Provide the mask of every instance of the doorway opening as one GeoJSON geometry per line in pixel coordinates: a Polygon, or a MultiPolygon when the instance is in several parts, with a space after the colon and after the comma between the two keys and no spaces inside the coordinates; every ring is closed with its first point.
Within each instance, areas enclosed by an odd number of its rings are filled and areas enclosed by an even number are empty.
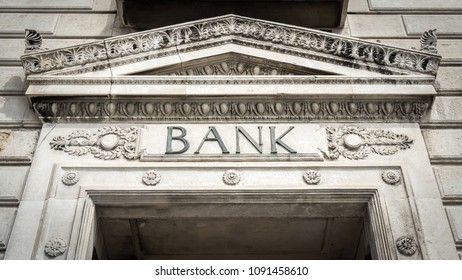
{"type": "Polygon", "coordinates": [[[251,191],[247,192],[223,191],[217,192],[191,191],[140,193],[125,192],[108,195],[107,191],[90,194],[94,210],[92,226],[88,240],[86,258],[101,259],[301,259],[325,260],[330,259],[383,259],[390,258],[387,248],[387,236],[376,229],[385,227],[379,223],[385,221],[378,210],[375,191],[336,192],[317,190],[301,191],[251,191]]]}

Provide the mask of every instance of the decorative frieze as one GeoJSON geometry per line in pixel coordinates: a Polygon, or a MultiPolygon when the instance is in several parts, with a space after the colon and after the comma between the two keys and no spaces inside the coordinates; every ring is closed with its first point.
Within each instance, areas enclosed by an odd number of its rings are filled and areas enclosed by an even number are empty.
{"type": "Polygon", "coordinates": [[[321,180],[321,175],[318,171],[312,170],[306,170],[303,175],[303,178],[306,183],[310,185],[312,185],[319,184],[321,180]]]}
{"type": "Polygon", "coordinates": [[[259,64],[250,64],[245,62],[233,61],[228,62],[223,62],[204,66],[196,67],[192,67],[179,71],[173,72],[167,74],[174,76],[186,76],[193,75],[197,76],[202,75],[225,75],[229,76],[240,75],[251,75],[249,76],[258,75],[294,75],[299,73],[291,72],[286,70],[259,64]]]}
{"type": "Polygon", "coordinates": [[[383,171],[381,176],[383,181],[388,184],[391,185],[396,185],[400,183],[401,181],[401,177],[398,172],[391,170],[387,170],[383,171]]]}
{"type": "Polygon", "coordinates": [[[372,130],[353,127],[344,126],[339,128],[329,127],[326,128],[328,147],[328,151],[323,153],[326,159],[335,160],[342,156],[348,159],[358,160],[366,158],[373,153],[384,156],[395,154],[401,150],[405,150],[410,148],[414,141],[404,134],[396,134],[390,131],[379,129],[372,130]]]}
{"type": "Polygon", "coordinates": [[[239,173],[235,170],[231,169],[232,170],[227,170],[223,175],[223,182],[228,185],[235,185],[239,183],[241,179],[241,177],[239,173]]]}
{"type": "Polygon", "coordinates": [[[47,255],[51,257],[56,257],[61,255],[64,254],[67,249],[67,245],[65,241],[63,239],[59,238],[53,238],[47,242],[45,246],[45,250],[44,250],[47,255]]]}
{"type": "Polygon", "coordinates": [[[399,252],[400,253],[407,256],[411,256],[415,254],[418,248],[417,242],[413,236],[401,236],[396,242],[396,246],[399,252]]]}
{"type": "Polygon", "coordinates": [[[129,100],[97,101],[90,100],[74,101],[65,99],[53,101],[37,100],[33,105],[35,110],[45,122],[70,122],[96,120],[135,120],[139,121],[148,120],[172,120],[179,121],[202,120],[206,121],[253,120],[326,120],[330,121],[349,120],[369,120],[402,122],[403,121],[418,121],[427,110],[430,101],[414,100],[392,101],[379,101],[375,100],[367,101],[315,101],[290,100],[270,101],[263,100],[255,101],[248,100],[232,101],[223,100],[191,101],[183,101],[171,102],[145,98],[138,101],[133,98],[129,100]]]}
{"type": "Polygon", "coordinates": [[[140,155],[136,153],[136,143],[138,135],[138,129],[135,127],[125,129],[118,127],[109,126],[101,129],[94,133],[82,130],[72,132],[71,135],[54,137],[50,144],[51,148],[55,150],[60,150],[75,156],[81,156],[90,153],[96,158],[107,160],[111,160],[116,159],[122,156],[129,160],[138,159],[140,155]]]}
{"type": "Polygon", "coordinates": [[[80,179],[80,175],[78,171],[72,170],[65,172],[61,179],[62,182],[66,185],[73,185],[77,183],[80,179]]]}
{"type": "Polygon", "coordinates": [[[226,16],[172,27],[156,29],[149,31],[137,33],[73,47],[27,55],[21,58],[26,74],[40,73],[77,66],[84,66],[79,71],[93,71],[109,67],[108,61],[116,59],[118,65],[135,62],[132,58],[120,59],[126,57],[135,56],[138,61],[146,60],[164,50],[171,48],[188,47],[187,51],[201,48],[200,44],[190,44],[201,42],[205,44],[210,41],[218,44],[218,38],[244,42],[257,48],[268,48],[270,44],[273,51],[286,51],[287,47],[298,50],[298,55],[306,56],[308,52],[312,58],[325,61],[352,60],[376,65],[409,70],[424,73],[436,74],[440,60],[439,56],[397,48],[380,44],[337,35],[320,31],[272,23],[236,16],[226,16]],[[277,48],[284,45],[284,49],[277,48]]]}

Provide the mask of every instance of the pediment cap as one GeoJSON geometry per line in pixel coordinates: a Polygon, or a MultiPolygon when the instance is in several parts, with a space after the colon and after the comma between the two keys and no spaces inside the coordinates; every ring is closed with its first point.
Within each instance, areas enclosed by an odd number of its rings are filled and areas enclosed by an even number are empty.
{"type": "Polygon", "coordinates": [[[214,45],[235,43],[262,49],[285,49],[295,53],[300,56],[308,56],[314,60],[343,62],[353,67],[388,69],[394,69],[408,72],[412,74],[425,74],[436,76],[441,56],[425,52],[400,48],[312,29],[244,17],[231,14],[223,16],[201,20],[119,36],[84,44],[53,50],[44,51],[23,55],[21,59],[26,75],[71,75],[101,71],[116,65],[122,65],[169,55],[178,52],[187,52],[193,49],[204,48],[214,45]]]}

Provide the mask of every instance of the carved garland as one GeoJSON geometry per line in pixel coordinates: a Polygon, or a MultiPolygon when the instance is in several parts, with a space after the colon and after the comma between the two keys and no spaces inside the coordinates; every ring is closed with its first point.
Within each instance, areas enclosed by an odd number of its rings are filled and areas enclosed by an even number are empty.
{"type": "Polygon", "coordinates": [[[304,101],[288,101],[270,102],[246,101],[236,102],[230,101],[184,102],[128,101],[62,101],[36,101],[33,106],[37,113],[46,121],[56,121],[63,122],[79,120],[86,121],[90,119],[111,119],[122,120],[126,119],[147,120],[228,120],[232,119],[239,120],[271,119],[304,120],[374,120],[415,121],[420,119],[430,104],[426,101],[401,101],[397,102],[375,101],[314,101],[310,102],[304,101]]]}
{"type": "Polygon", "coordinates": [[[413,142],[409,137],[403,134],[396,134],[392,132],[380,129],[376,130],[363,129],[356,127],[349,127],[345,126],[340,128],[327,127],[326,129],[328,144],[328,152],[321,151],[324,155],[325,158],[333,160],[342,156],[348,159],[358,160],[366,158],[372,153],[383,155],[392,155],[402,150],[410,148],[413,142]]]}
{"type": "MultiPolygon", "coordinates": [[[[108,59],[117,58],[169,48],[193,42],[197,42],[232,35],[269,42],[273,45],[281,45],[323,53],[346,59],[353,59],[365,62],[426,73],[436,73],[440,58],[432,55],[395,48],[318,31],[267,23],[246,18],[230,16],[172,28],[158,29],[79,46],[69,48],[23,56],[22,61],[26,74],[37,73],[88,64],[94,62],[102,62],[108,59]]],[[[108,67],[106,63],[99,63],[86,71],[92,71],[108,67]]]]}
{"type": "Polygon", "coordinates": [[[111,127],[105,127],[92,134],[86,131],[76,131],[67,136],[59,136],[54,138],[50,143],[51,148],[55,150],[61,150],[71,155],[79,156],[84,155],[89,153],[93,154],[95,158],[107,160],[112,160],[122,156],[129,160],[137,159],[140,155],[135,152],[138,133],[138,129],[135,127],[124,129],[117,127],[109,126],[111,127]]]}

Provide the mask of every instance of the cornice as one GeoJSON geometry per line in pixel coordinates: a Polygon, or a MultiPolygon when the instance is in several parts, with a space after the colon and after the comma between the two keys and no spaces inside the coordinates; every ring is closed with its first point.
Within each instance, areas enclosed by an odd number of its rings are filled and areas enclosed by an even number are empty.
{"type": "Polygon", "coordinates": [[[176,101],[142,97],[138,98],[132,96],[128,98],[108,99],[62,98],[33,98],[33,108],[44,122],[86,122],[93,121],[97,122],[135,120],[140,122],[147,121],[181,121],[200,122],[257,121],[261,122],[270,121],[289,121],[293,122],[302,121],[355,121],[400,122],[419,121],[431,104],[431,97],[421,98],[403,98],[399,100],[356,100],[334,99],[329,100],[283,99],[268,100],[268,98],[259,99],[225,98],[215,98],[215,100],[196,99],[176,101]]]}
{"type": "Polygon", "coordinates": [[[332,60],[334,64],[339,64],[339,60],[352,65],[374,65],[379,68],[394,69],[436,75],[441,57],[434,54],[388,46],[381,44],[314,30],[231,15],[209,19],[111,38],[77,46],[35,53],[22,56],[21,59],[26,75],[46,73],[58,74],[63,71],[67,73],[81,73],[101,70],[116,65],[122,65],[161,56],[170,55],[179,51],[188,51],[196,49],[203,45],[220,44],[220,40],[236,40],[255,47],[288,50],[294,55],[306,56],[325,61],[332,60]]]}

